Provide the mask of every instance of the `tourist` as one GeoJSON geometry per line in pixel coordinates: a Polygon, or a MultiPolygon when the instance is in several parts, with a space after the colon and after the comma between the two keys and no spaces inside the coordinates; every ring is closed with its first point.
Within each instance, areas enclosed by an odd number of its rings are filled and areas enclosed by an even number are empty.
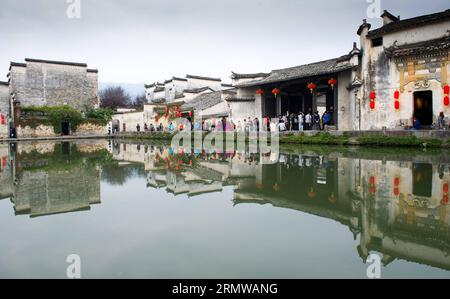
{"type": "Polygon", "coordinates": [[[147,132],[148,130],[148,126],[146,122],[144,125],[144,131],[147,132]]]}
{"type": "Polygon", "coordinates": [[[158,127],[158,131],[161,132],[163,131],[163,126],[161,122],[158,127]]]}
{"type": "Polygon", "coordinates": [[[298,117],[298,129],[299,131],[303,131],[304,129],[304,116],[302,112],[300,110],[298,117]]]}
{"type": "Polygon", "coordinates": [[[413,129],[416,130],[420,130],[421,128],[421,121],[420,123],[419,119],[415,118],[413,120],[413,129]]]}
{"type": "Polygon", "coordinates": [[[299,127],[298,118],[298,116],[293,113],[291,114],[292,130],[294,131],[298,131],[299,127]]]}
{"type": "Polygon", "coordinates": [[[171,121],[168,128],[169,132],[175,131],[174,130],[175,128],[172,122],[171,121]]]}
{"type": "Polygon", "coordinates": [[[305,117],[305,130],[311,130],[312,117],[310,113],[311,112],[308,112],[305,117]]]}
{"type": "Polygon", "coordinates": [[[260,128],[259,119],[257,118],[255,118],[253,123],[253,127],[256,132],[259,132],[260,128]]]}
{"type": "Polygon", "coordinates": [[[438,128],[442,130],[445,129],[445,117],[444,112],[440,112],[438,119],[438,128]]]}
{"type": "Polygon", "coordinates": [[[330,125],[331,119],[331,114],[327,111],[325,111],[322,118],[323,128],[324,129],[330,125]]]}
{"type": "Polygon", "coordinates": [[[136,126],[137,132],[140,132],[141,127],[140,126],[138,123],[136,126]]]}
{"type": "Polygon", "coordinates": [[[238,132],[242,132],[242,125],[241,120],[238,120],[236,127],[236,131],[238,132]]]}
{"type": "Polygon", "coordinates": [[[313,130],[320,130],[321,128],[320,122],[321,120],[320,115],[318,111],[316,111],[313,116],[313,130]]]}
{"type": "Polygon", "coordinates": [[[278,130],[281,132],[285,132],[287,129],[284,121],[282,120],[281,120],[278,126],[278,130]]]}
{"type": "Polygon", "coordinates": [[[269,125],[270,129],[270,132],[275,132],[277,131],[277,127],[276,123],[272,120],[269,125]]]}
{"type": "Polygon", "coordinates": [[[154,132],[155,130],[155,128],[153,124],[150,124],[150,132],[154,132]]]}
{"type": "Polygon", "coordinates": [[[247,122],[248,128],[248,132],[252,132],[254,128],[253,127],[253,123],[250,117],[249,116],[247,122]]]}

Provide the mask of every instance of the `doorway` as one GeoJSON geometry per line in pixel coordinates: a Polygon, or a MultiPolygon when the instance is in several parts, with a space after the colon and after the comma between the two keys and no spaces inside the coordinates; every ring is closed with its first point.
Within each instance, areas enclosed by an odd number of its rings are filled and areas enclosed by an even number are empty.
{"type": "Polygon", "coordinates": [[[70,122],[68,121],[63,121],[61,124],[61,129],[62,135],[66,136],[70,135],[70,122]]]}
{"type": "Polygon", "coordinates": [[[427,127],[431,126],[433,122],[433,104],[432,97],[433,99],[432,91],[420,91],[414,93],[414,118],[418,119],[421,125],[427,127]]]}

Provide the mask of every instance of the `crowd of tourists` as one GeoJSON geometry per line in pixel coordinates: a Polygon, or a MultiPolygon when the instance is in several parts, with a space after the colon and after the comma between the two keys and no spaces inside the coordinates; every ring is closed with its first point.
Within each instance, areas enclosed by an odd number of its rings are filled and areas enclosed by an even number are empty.
{"type": "Polygon", "coordinates": [[[151,123],[145,123],[143,127],[139,124],[136,125],[136,132],[164,132],[187,131],[203,131],[210,132],[214,131],[239,132],[247,132],[245,133],[264,131],[273,132],[277,131],[281,132],[298,131],[324,130],[329,126],[333,125],[333,113],[329,111],[325,111],[321,116],[317,110],[315,113],[310,113],[304,114],[301,112],[297,113],[287,113],[276,118],[271,118],[267,116],[262,119],[248,117],[234,122],[228,118],[213,118],[202,120],[201,123],[193,121],[189,118],[187,119],[170,121],[164,125],[160,122],[158,126],[151,123]]]}

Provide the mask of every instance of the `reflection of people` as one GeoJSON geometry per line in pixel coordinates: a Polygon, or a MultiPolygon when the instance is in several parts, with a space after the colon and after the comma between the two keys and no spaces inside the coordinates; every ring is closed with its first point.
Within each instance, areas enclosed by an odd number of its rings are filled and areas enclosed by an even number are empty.
{"type": "Polygon", "coordinates": [[[438,128],[441,129],[445,129],[445,116],[443,112],[440,112],[438,119],[438,128]]]}
{"type": "Polygon", "coordinates": [[[140,132],[140,126],[138,123],[136,126],[137,132],[140,132]]]}

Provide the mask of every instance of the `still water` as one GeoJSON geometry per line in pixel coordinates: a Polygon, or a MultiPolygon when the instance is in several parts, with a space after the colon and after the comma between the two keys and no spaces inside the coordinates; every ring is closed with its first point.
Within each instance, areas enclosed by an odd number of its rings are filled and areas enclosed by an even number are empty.
{"type": "Polygon", "coordinates": [[[93,140],[68,143],[61,142],[0,144],[0,278],[66,278],[67,258],[72,253],[81,257],[81,273],[83,278],[367,278],[367,257],[376,253],[382,260],[381,278],[450,278],[450,209],[448,203],[448,187],[450,180],[450,156],[448,151],[416,151],[404,149],[363,149],[320,147],[283,147],[279,155],[261,155],[242,152],[209,154],[195,151],[175,151],[165,144],[93,140]]]}

